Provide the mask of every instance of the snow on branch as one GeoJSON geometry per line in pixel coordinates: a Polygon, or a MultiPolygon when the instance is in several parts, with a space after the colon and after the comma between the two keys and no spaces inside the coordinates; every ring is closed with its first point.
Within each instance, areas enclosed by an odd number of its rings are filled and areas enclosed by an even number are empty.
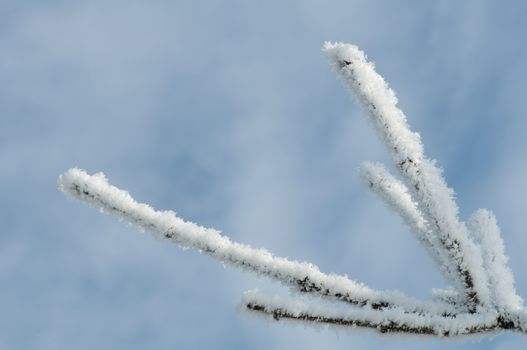
{"type": "Polygon", "coordinates": [[[322,273],[315,265],[305,262],[291,261],[285,258],[276,257],[264,249],[255,249],[249,246],[234,242],[216,230],[199,226],[181,219],[172,211],[157,211],[147,205],[136,202],[129,193],[110,185],[102,172],[92,176],[81,170],[74,167],[59,177],[59,189],[72,197],[84,201],[105,213],[112,214],[153,234],[158,238],[170,240],[183,248],[190,248],[198,250],[222,262],[257,274],[275,279],[299,292],[310,293],[331,297],[337,300],[360,306],[367,305],[375,309],[397,306],[410,312],[442,313],[452,311],[444,305],[424,303],[408,297],[397,291],[376,291],[343,276],[322,273]]]}
{"type": "Polygon", "coordinates": [[[478,209],[471,217],[468,222],[468,226],[474,239],[481,247],[483,255],[483,260],[485,269],[488,275],[490,288],[495,306],[502,310],[516,310],[521,308],[523,303],[522,299],[516,293],[514,285],[514,278],[511,271],[506,265],[508,258],[505,254],[504,244],[495,217],[492,212],[485,209],[478,209]]]}
{"type": "Polygon", "coordinates": [[[453,199],[453,191],[448,187],[434,161],[428,159],[424,156],[422,143],[418,134],[410,130],[405,115],[397,106],[397,98],[382,77],[375,71],[373,63],[368,61],[365,54],[356,46],[342,43],[325,43],[324,49],[334,69],[365,108],[372,123],[380,136],[382,141],[390,150],[393,161],[411,190],[413,198],[448,255],[452,264],[456,266],[457,281],[456,287],[465,289],[468,307],[474,312],[478,306],[486,306],[491,302],[480,250],[469,237],[466,226],[458,220],[458,208],[453,199]]]}
{"type": "Polygon", "coordinates": [[[334,69],[365,108],[371,122],[390,152],[394,165],[402,179],[398,180],[382,165],[367,162],[361,167],[360,175],[367,188],[374,192],[393,210],[397,212],[436,262],[451,287],[447,289],[432,289],[432,301],[418,301],[397,291],[377,291],[344,276],[323,273],[312,263],[293,261],[273,255],[269,252],[232,241],[218,231],[185,221],[171,211],[157,211],[145,204],[136,202],[127,192],[110,185],[102,173],[90,175],[76,167],[59,176],[59,189],[66,194],[151,233],[158,238],[167,239],[182,247],[198,250],[225,264],[273,279],[291,288],[293,292],[318,297],[316,305],[308,305],[298,300],[288,300],[255,292],[245,293],[243,306],[249,311],[282,319],[330,326],[371,328],[382,332],[424,334],[442,337],[511,330],[527,333],[527,312],[520,297],[516,294],[512,272],[506,265],[507,259],[495,217],[486,210],[478,210],[466,224],[459,220],[457,207],[453,195],[435,162],[425,157],[419,134],[410,130],[405,115],[397,106],[397,98],[363,52],[354,45],[325,43],[324,49],[334,69]]]}
{"type": "Polygon", "coordinates": [[[287,299],[276,296],[269,296],[256,291],[249,291],[244,294],[243,303],[251,311],[266,314],[277,320],[284,319],[331,325],[371,328],[383,333],[406,333],[428,335],[434,335],[442,337],[466,335],[498,330],[502,328],[498,320],[498,313],[492,309],[484,313],[465,313],[445,316],[441,315],[425,315],[414,313],[407,313],[402,310],[395,308],[386,309],[381,311],[368,308],[350,307],[346,309],[341,309],[327,305],[309,305],[300,301],[287,299]]]}
{"type": "Polygon", "coordinates": [[[385,167],[381,164],[368,162],[364,162],[361,166],[360,171],[360,175],[365,187],[376,194],[394,211],[400,216],[413,232],[417,240],[421,243],[431,256],[449,284],[456,284],[456,266],[452,264],[447,252],[437,237],[432,231],[410,194],[406,185],[391,175],[385,167]]]}

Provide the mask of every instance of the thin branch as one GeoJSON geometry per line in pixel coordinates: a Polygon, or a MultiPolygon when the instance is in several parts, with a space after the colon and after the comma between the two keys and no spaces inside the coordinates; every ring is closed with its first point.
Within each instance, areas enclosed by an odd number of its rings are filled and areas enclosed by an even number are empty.
{"type": "Polygon", "coordinates": [[[398,309],[388,309],[381,311],[365,308],[359,308],[353,307],[346,310],[339,310],[323,306],[312,306],[296,301],[288,300],[275,296],[271,297],[252,291],[244,294],[243,306],[248,310],[271,316],[274,320],[286,319],[310,323],[325,324],[329,326],[337,326],[370,328],[383,333],[403,333],[449,337],[505,330],[525,331],[512,322],[506,320],[495,311],[483,313],[465,313],[452,316],[426,315],[411,313],[405,313],[398,309]]]}
{"type": "Polygon", "coordinates": [[[299,292],[316,294],[359,306],[368,306],[375,309],[381,309],[398,306],[410,312],[442,313],[454,311],[448,305],[423,303],[395,291],[376,291],[343,276],[322,273],[316,266],[310,263],[293,261],[275,256],[263,249],[255,249],[249,246],[233,242],[216,230],[199,226],[193,223],[184,221],[171,211],[156,211],[148,205],[136,202],[128,193],[109,184],[102,173],[91,176],[79,169],[71,169],[59,177],[59,188],[65,193],[77,199],[84,201],[106,213],[114,215],[151,233],[160,238],[168,239],[182,247],[196,249],[222,262],[257,274],[275,279],[299,292]]]}
{"type": "Polygon", "coordinates": [[[468,227],[475,241],[480,245],[483,255],[484,266],[488,276],[490,288],[495,306],[501,310],[517,310],[522,307],[523,301],[521,297],[517,295],[514,285],[514,278],[512,272],[507,266],[508,257],[505,254],[503,241],[500,234],[500,230],[497,224],[496,219],[492,212],[485,209],[478,209],[471,217],[468,222],[468,227]]]}
{"type": "Polygon", "coordinates": [[[372,63],[368,61],[365,54],[355,46],[341,43],[326,43],[324,49],[336,71],[367,111],[371,121],[381,138],[391,152],[393,162],[406,180],[414,198],[427,221],[448,253],[451,262],[455,264],[458,277],[455,286],[464,291],[471,311],[476,312],[477,305],[488,306],[490,297],[479,248],[469,239],[465,225],[458,220],[458,208],[452,197],[452,191],[446,184],[439,169],[435,166],[434,162],[425,158],[419,135],[410,130],[404,114],[397,106],[397,98],[382,77],[376,72],[372,63]]]}
{"type": "Polygon", "coordinates": [[[417,240],[422,244],[436,263],[446,279],[451,283],[456,283],[456,267],[451,264],[448,254],[444,247],[429,227],[422,213],[413,200],[405,184],[395,178],[389,172],[382,164],[377,164],[369,162],[365,162],[361,165],[360,172],[360,176],[366,188],[374,193],[403,219],[404,223],[409,226],[417,240]]]}

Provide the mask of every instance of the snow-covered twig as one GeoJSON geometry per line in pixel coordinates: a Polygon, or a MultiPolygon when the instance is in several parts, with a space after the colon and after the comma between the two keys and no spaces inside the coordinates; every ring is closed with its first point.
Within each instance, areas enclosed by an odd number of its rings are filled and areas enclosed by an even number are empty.
{"type": "Polygon", "coordinates": [[[234,242],[216,230],[202,227],[177,217],[174,211],[157,211],[148,205],[136,202],[129,193],[110,185],[102,172],[91,176],[81,169],[73,168],[59,177],[59,189],[72,197],[86,202],[104,212],[115,216],[163,239],[168,239],[182,247],[199,250],[224,263],[264,276],[272,278],[300,292],[317,294],[356,305],[380,309],[396,306],[408,312],[414,312],[439,314],[454,311],[449,306],[438,304],[424,303],[408,297],[397,291],[377,291],[367,287],[344,276],[323,273],[312,263],[294,261],[274,256],[265,249],[255,249],[249,246],[234,242]]]}
{"type": "Polygon", "coordinates": [[[430,228],[422,213],[413,200],[405,184],[400,181],[390,174],[386,168],[381,164],[377,164],[369,162],[365,162],[361,165],[360,172],[360,176],[366,188],[378,195],[390,208],[396,212],[411,229],[417,239],[428,251],[449,283],[455,283],[456,273],[448,269],[450,268],[449,257],[446,255],[441,243],[437,237],[430,228]]]}
{"type": "Polygon", "coordinates": [[[505,329],[509,330],[522,331],[521,327],[511,322],[505,323],[496,310],[490,310],[480,313],[461,313],[454,315],[423,315],[412,313],[406,313],[396,308],[379,311],[369,308],[351,307],[343,310],[325,305],[309,305],[299,301],[286,299],[276,296],[270,296],[254,291],[244,293],[243,304],[252,312],[262,313],[271,316],[276,320],[285,319],[331,325],[370,328],[383,333],[405,333],[425,335],[433,335],[441,337],[448,337],[499,331],[505,329]]]}
{"type": "Polygon", "coordinates": [[[507,260],[496,219],[489,211],[481,210],[476,212],[467,225],[459,220],[457,206],[440,170],[433,161],[425,157],[419,134],[411,131],[404,115],[397,106],[396,96],[362,51],[354,45],[325,43],[324,49],[336,71],[365,108],[374,127],[391,153],[394,164],[403,180],[399,181],[381,165],[366,163],[361,167],[361,176],[368,187],[399,214],[434,259],[452,287],[445,290],[433,290],[431,301],[421,302],[395,291],[377,291],[343,276],[322,273],[314,264],[276,257],[264,249],[257,249],[232,241],[216,230],[202,227],[177,217],[173,211],[157,211],[147,205],[136,202],[128,193],[109,184],[102,173],[91,175],[77,168],[71,169],[59,177],[59,188],[65,193],[151,233],[162,239],[168,239],[182,247],[196,249],[226,264],[277,280],[294,291],[316,296],[327,303],[314,306],[252,292],[245,295],[243,303],[247,310],[272,316],[276,319],[288,319],[311,323],[353,327],[373,328],[383,332],[425,334],[443,337],[506,330],[513,330],[527,333],[527,313],[522,300],[516,293],[512,274],[506,265],[507,260]]]}
{"type": "Polygon", "coordinates": [[[397,98],[382,77],[375,71],[373,63],[368,61],[365,54],[356,46],[342,43],[326,43],[323,47],[335,70],[364,107],[381,139],[391,152],[393,162],[404,178],[411,190],[412,196],[435,235],[441,243],[443,252],[449,257],[446,271],[457,271],[456,287],[465,290],[467,305],[473,313],[479,305],[485,307],[490,304],[490,295],[484,270],[480,249],[469,237],[467,228],[458,218],[458,208],[453,199],[452,190],[448,187],[434,161],[427,159],[424,155],[423,147],[418,134],[410,130],[405,115],[397,106],[397,98]]]}
{"type": "Polygon", "coordinates": [[[497,224],[495,216],[489,211],[485,209],[478,209],[471,217],[468,222],[468,226],[475,241],[480,245],[483,255],[484,268],[488,275],[489,283],[492,295],[492,299],[496,307],[503,311],[510,310],[517,310],[521,308],[523,303],[522,299],[517,294],[514,285],[514,278],[511,271],[506,264],[508,259],[504,251],[504,244],[500,234],[500,230],[497,224]]]}

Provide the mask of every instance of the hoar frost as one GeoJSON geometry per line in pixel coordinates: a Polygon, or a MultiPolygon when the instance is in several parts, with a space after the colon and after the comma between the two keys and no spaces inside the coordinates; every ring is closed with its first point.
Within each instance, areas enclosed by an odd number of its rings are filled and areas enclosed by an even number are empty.
{"type": "Polygon", "coordinates": [[[104,212],[118,217],[161,239],[168,239],[183,248],[196,249],[225,264],[276,280],[290,288],[292,292],[312,296],[312,303],[269,295],[256,291],[247,292],[243,298],[244,309],[275,318],[342,327],[361,327],[374,329],[384,333],[412,333],[445,337],[506,330],[527,332],[527,314],[521,298],[515,291],[513,274],[508,267],[500,232],[494,215],[488,210],[478,209],[466,224],[459,219],[459,209],[436,161],[426,158],[419,134],[410,130],[406,117],[398,107],[395,93],[375,70],[375,66],[357,46],[341,43],[326,43],[323,48],[334,70],[363,107],[369,120],[390,153],[400,179],[390,173],[384,165],[366,162],[361,166],[360,175],[365,187],[374,193],[402,218],[438,266],[449,287],[432,290],[432,300],[424,301],[416,300],[397,291],[377,291],[345,276],[324,273],[311,263],[293,261],[276,256],[265,250],[234,242],[216,230],[185,221],[171,211],[158,211],[147,205],[135,201],[129,193],[110,185],[102,173],[90,175],[76,167],[59,176],[59,189],[70,196],[83,201],[104,212]]]}

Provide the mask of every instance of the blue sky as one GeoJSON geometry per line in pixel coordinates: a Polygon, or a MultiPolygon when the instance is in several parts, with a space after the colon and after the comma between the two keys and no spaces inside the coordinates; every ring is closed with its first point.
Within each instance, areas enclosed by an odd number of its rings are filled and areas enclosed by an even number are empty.
{"type": "Polygon", "coordinates": [[[388,161],[387,155],[363,115],[332,72],[320,49],[325,40],[351,42],[363,48],[396,92],[413,129],[421,133],[428,155],[438,160],[457,195],[463,220],[481,206],[496,212],[520,294],[527,298],[525,213],[527,209],[526,105],[527,58],[525,2],[463,1],[222,1],[26,1],[0,0],[0,266],[0,349],[130,349],[223,348],[227,349],[314,348],[437,349],[447,346],[453,349],[525,349],[527,338],[511,333],[491,339],[442,341],[412,337],[380,336],[374,332],[321,330],[283,322],[273,323],[238,312],[241,292],[254,288],[288,294],[285,288],[236,270],[227,269],[207,257],[159,241],[79,203],[67,199],[55,189],[58,175],[73,166],[105,173],[112,183],[159,209],[175,209],[183,218],[222,230],[229,237],[294,259],[311,261],[327,272],[345,273],[377,289],[398,289],[422,299],[429,297],[430,288],[444,285],[431,261],[398,218],[362,188],[356,172],[362,160],[388,161]]]}

